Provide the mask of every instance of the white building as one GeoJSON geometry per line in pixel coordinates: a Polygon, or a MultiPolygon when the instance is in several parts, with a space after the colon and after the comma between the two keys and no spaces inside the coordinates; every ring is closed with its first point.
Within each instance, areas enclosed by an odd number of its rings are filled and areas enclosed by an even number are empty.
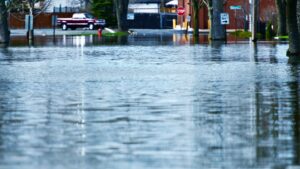
{"type": "Polygon", "coordinates": [[[129,2],[128,11],[134,13],[160,13],[160,11],[161,7],[166,6],[164,5],[172,0],[130,0],[129,2]]]}
{"type": "Polygon", "coordinates": [[[72,9],[76,9],[79,10],[81,8],[85,6],[84,0],[51,0],[49,7],[47,8],[47,12],[54,12],[54,9],[57,13],[57,11],[66,12],[67,12],[72,9]]]}

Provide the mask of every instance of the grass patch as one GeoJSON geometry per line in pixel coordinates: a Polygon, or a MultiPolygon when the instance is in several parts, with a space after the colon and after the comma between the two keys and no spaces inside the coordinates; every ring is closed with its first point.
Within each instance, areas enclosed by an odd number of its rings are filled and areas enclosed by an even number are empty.
{"type": "Polygon", "coordinates": [[[79,34],[71,34],[73,35],[76,36],[74,35],[84,36],[97,35],[97,33],[83,33],[79,34]]]}
{"type": "MultiPolygon", "coordinates": [[[[115,37],[122,36],[126,36],[130,33],[124,32],[114,32],[116,33],[103,32],[102,35],[104,37],[115,37]]],[[[98,33],[96,32],[94,33],[85,33],[75,34],[77,33],[71,34],[73,33],[69,34],[65,34],[67,35],[76,36],[87,36],[94,35],[98,35],[98,33]]]]}
{"type": "MultiPolygon", "coordinates": [[[[252,34],[251,32],[238,30],[239,31],[231,32],[230,35],[236,36],[236,37],[244,39],[251,38],[252,34]]],[[[257,39],[263,39],[263,35],[261,33],[257,33],[257,39]]]]}
{"type": "Polygon", "coordinates": [[[253,35],[252,34],[251,32],[243,31],[237,30],[239,31],[232,32],[229,34],[235,36],[239,38],[249,38],[253,35]]]}
{"type": "Polygon", "coordinates": [[[290,37],[286,36],[277,36],[278,39],[288,39],[290,37]]]}
{"type": "Polygon", "coordinates": [[[126,36],[129,34],[126,32],[122,32],[110,33],[106,33],[106,32],[101,35],[107,37],[116,36],[126,36]]]}

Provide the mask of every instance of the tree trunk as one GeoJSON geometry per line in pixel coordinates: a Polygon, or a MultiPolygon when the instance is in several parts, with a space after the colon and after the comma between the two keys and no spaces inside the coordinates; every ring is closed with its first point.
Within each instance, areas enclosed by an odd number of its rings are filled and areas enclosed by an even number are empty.
{"type": "Polygon", "coordinates": [[[193,14],[193,28],[194,30],[193,35],[195,37],[199,37],[199,5],[198,0],[192,0],[193,14]]]}
{"type": "Polygon", "coordinates": [[[128,31],[128,25],[127,18],[128,6],[129,0],[114,0],[115,4],[117,18],[118,30],[121,31],[128,31]]]}
{"type": "Polygon", "coordinates": [[[210,34],[210,38],[213,40],[226,40],[226,33],[225,26],[221,24],[220,15],[223,11],[223,0],[214,0],[210,1],[212,2],[210,6],[213,8],[208,10],[212,12],[210,12],[211,23],[210,34]]]}
{"type": "Polygon", "coordinates": [[[298,30],[300,33],[300,2],[297,2],[297,18],[298,30]]]}
{"type": "Polygon", "coordinates": [[[296,18],[297,12],[297,0],[288,0],[286,1],[287,9],[287,24],[288,28],[289,44],[289,48],[287,52],[287,55],[290,56],[300,56],[300,43],[298,27],[297,20],[297,16],[296,18]]]}
{"type": "Polygon", "coordinates": [[[9,31],[7,18],[8,18],[6,6],[4,1],[2,0],[0,3],[0,43],[9,43],[10,38],[10,34],[9,31]]]}
{"type": "Polygon", "coordinates": [[[277,34],[278,36],[282,36],[287,35],[286,24],[286,4],[285,0],[276,0],[276,7],[278,12],[277,23],[278,27],[277,28],[277,34]]]}

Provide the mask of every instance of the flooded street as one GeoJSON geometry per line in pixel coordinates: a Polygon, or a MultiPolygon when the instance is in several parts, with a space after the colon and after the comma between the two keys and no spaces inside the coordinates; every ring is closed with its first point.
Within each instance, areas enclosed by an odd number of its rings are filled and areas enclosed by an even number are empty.
{"type": "Polygon", "coordinates": [[[0,51],[0,169],[27,169],[31,168],[54,169],[92,169],[96,168],[119,169],[197,169],[201,168],[212,169],[280,169],[300,165],[300,66],[290,64],[285,54],[288,47],[287,43],[259,43],[256,47],[247,41],[237,43],[231,42],[225,44],[215,43],[210,45],[205,37],[201,37],[198,44],[194,44],[192,38],[179,34],[162,36],[158,34],[149,36],[142,35],[114,38],[100,38],[93,36],[66,36],[55,39],[51,37],[41,37],[36,40],[34,46],[28,47],[21,38],[13,39],[11,47],[0,51]]]}

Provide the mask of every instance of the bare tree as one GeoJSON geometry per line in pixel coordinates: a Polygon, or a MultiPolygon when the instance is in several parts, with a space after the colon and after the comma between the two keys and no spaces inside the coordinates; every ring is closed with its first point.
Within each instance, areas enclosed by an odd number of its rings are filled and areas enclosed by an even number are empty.
{"type": "Polygon", "coordinates": [[[29,14],[31,9],[34,15],[35,13],[35,15],[45,11],[48,7],[51,4],[52,0],[9,0],[7,4],[7,10],[14,12],[29,14]],[[37,9],[35,8],[37,5],[39,9],[37,9]],[[37,12],[38,11],[40,12],[37,12]]]}
{"type": "MultiPolygon", "coordinates": [[[[25,14],[28,14],[30,19],[31,22],[32,20],[32,27],[30,27],[27,33],[29,40],[33,40],[34,28],[33,29],[34,21],[34,17],[35,17],[46,10],[50,4],[51,2],[51,0],[12,0],[6,5],[8,6],[7,10],[20,11],[21,11],[25,14]],[[35,6],[38,2],[39,3],[43,5],[40,5],[39,10],[35,9],[35,6]]],[[[19,18],[15,16],[14,17],[19,20],[25,21],[24,18],[19,18]]]]}

